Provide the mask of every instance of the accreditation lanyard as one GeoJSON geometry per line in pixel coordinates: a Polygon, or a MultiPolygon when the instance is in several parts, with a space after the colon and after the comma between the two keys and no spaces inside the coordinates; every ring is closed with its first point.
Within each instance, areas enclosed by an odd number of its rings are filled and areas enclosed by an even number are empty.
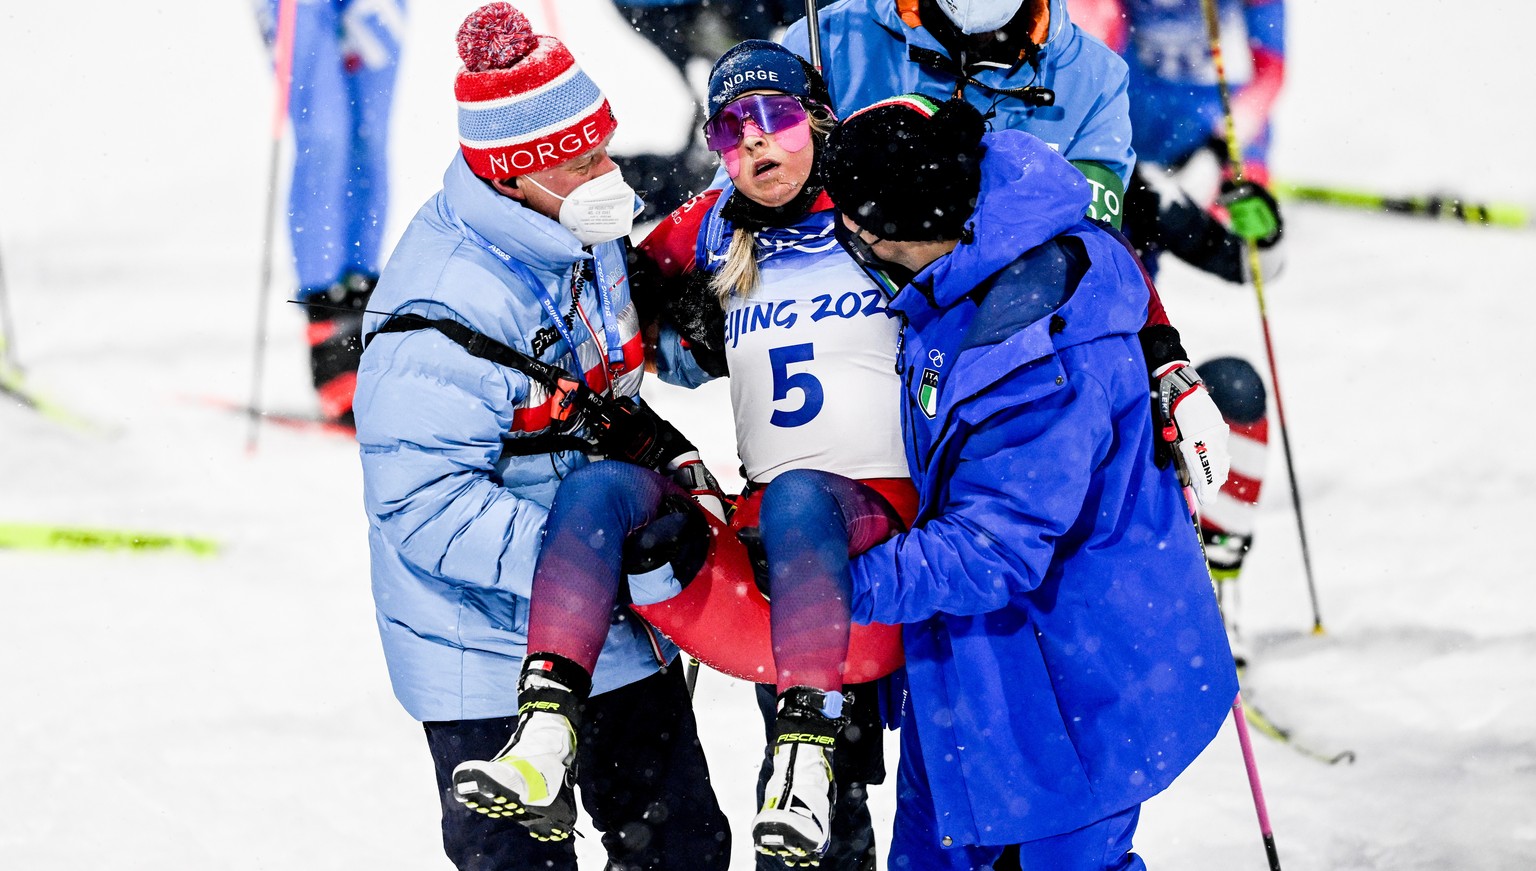
{"type": "MultiPolygon", "coordinates": [[[[580,318],[593,339],[606,354],[610,382],[620,373],[624,359],[624,352],[617,325],[618,321],[613,298],[601,260],[594,252],[592,258],[596,290],[602,314],[604,338],[600,340],[584,315],[580,318]]],[[[482,247],[494,255],[515,275],[532,290],[574,356],[578,346],[556,304],[544,284],[527,265],[516,259],[469,226],[464,224],[465,231],[482,247]]],[[[579,273],[581,266],[579,261],[572,267],[579,273]]],[[[579,314],[579,300],[576,304],[579,314]]]]}

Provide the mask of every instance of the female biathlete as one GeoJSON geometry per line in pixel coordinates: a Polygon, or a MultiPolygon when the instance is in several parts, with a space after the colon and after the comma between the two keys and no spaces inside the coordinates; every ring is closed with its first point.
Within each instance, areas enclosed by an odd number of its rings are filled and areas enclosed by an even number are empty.
{"type": "MultiPolygon", "coordinates": [[[[698,546],[705,521],[683,488],[659,473],[623,462],[597,462],[568,476],[555,499],[535,573],[517,728],[495,760],[464,762],[455,772],[456,796],[480,812],[511,815],[541,838],[567,838],[576,819],[569,770],[575,755],[575,728],[610,620],[631,618],[627,603],[705,662],[737,677],[775,685],[778,697],[773,768],[759,820],[760,848],[777,853],[786,781],[816,776],[827,788],[812,792],[819,854],[827,849],[836,801],[832,764],[838,733],[853,713],[841,693],[810,689],[878,678],[899,664],[899,639],[893,627],[859,627],[850,646],[850,625],[812,621],[840,585],[797,584],[798,595],[774,599],[771,655],[766,610],[735,532],[752,545],[753,562],[767,565],[768,581],[839,562],[896,532],[916,508],[901,438],[896,357],[900,323],[885,311],[886,296],[838,244],[830,201],[821,187],[819,159],[833,122],[824,83],[808,63],[775,43],[750,39],[722,55],[711,75],[706,136],[732,183],[694,198],[665,218],[639,248],[630,278],[639,297],[650,277],[663,326],[654,354],[662,378],[691,387],[729,372],[738,448],[748,483],[725,536],[717,535],[702,574],[713,577],[711,601],[696,600],[699,583],[650,589],[655,578],[691,578],[706,561],[698,546]],[[712,638],[687,625],[702,609],[721,630],[712,638]],[[812,489],[795,483],[794,470],[826,470],[812,489]],[[849,650],[847,672],[827,662],[833,650],[849,650]]],[[[863,693],[859,757],[880,764],[880,739],[872,694],[863,693]]],[[[866,767],[844,775],[844,783],[877,779],[866,767]]],[[[869,832],[862,797],[848,811],[865,814],[851,828],[869,832]]],[[[868,852],[867,838],[850,838],[849,851],[868,852]]]]}

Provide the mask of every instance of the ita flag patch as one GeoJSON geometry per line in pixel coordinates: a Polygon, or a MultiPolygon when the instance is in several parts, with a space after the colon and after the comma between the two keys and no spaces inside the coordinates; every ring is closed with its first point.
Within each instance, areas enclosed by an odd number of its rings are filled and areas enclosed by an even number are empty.
{"type": "Polygon", "coordinates": [[[928,419],[935,419],[938,402],[939,382],[939,373],[936,369],[924,368],[918,393],[918,404],[921,410],[928,419]]]}

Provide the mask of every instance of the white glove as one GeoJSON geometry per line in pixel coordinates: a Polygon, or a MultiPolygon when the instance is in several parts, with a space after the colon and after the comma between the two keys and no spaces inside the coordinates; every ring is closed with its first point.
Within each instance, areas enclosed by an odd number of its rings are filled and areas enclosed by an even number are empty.
{"type": "Polygon", "coordinates": [[[1181,482],[1191,489],[1200,505],[1209,504],[1227,479],[1231,463],[1228,443],[1230,430],[1195,369],[1185,361],[1173,361],[1157,369],[1163,441],[1168,443],[1179,470],[1181,482]]]}

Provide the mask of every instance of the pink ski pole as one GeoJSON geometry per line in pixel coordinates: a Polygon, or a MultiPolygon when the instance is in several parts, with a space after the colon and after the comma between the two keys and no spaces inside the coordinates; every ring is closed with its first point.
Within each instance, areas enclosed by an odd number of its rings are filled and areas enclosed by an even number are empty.
{"type": "Polygon", "coordinates": [[[1241,694],[1239,692],[1233,703],[1233,718],[1236,728],[1265,849],[1270,871],[1282,871],[1256,764],[1241,694]]]}
{"type": "Polygon", "coordinates": [[[255,452],[260,419],[260,406],[264,364],[264,353],[267,329],[267,300],[272,278],[272,263],[276,214],[278,169],[291,89],[296,23],[296,0],[280,0],[274,48],[276,91],[272,121],[266,208],[258,300],[256,345],[248,413],[249,421],[247,452],[255,452]]]}

